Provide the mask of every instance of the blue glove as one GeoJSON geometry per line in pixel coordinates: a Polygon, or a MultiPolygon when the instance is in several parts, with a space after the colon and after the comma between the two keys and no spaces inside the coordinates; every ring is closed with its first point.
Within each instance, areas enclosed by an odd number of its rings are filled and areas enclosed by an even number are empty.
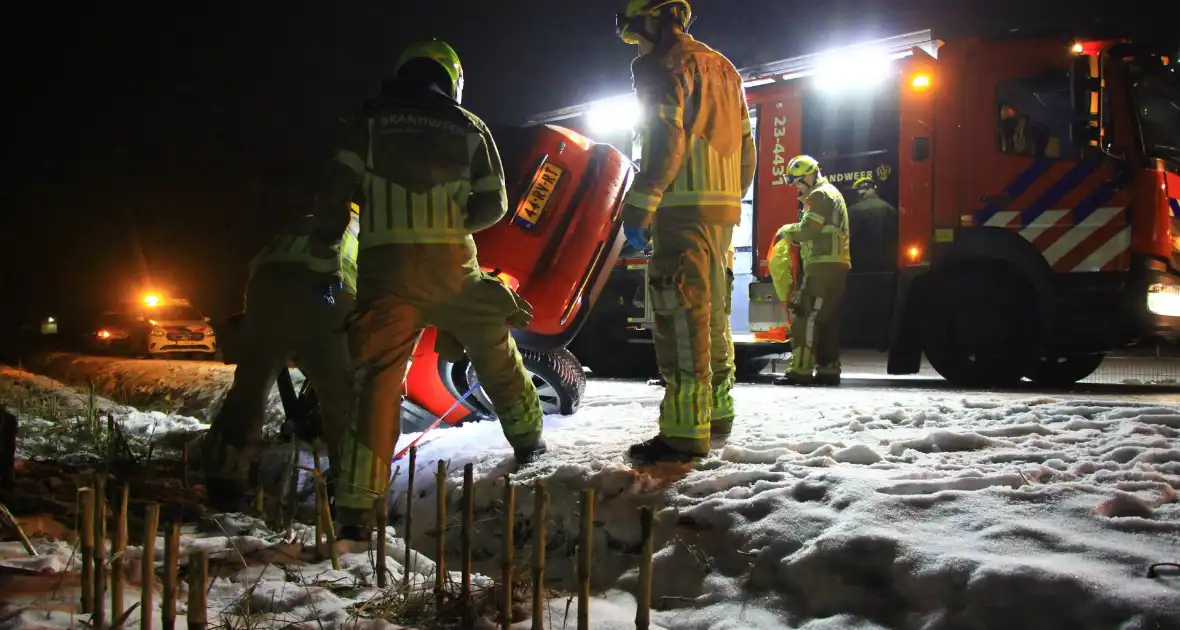
{"type": "Polygon", "coordinates": [[[624,235],[629,245],[636,249],[643,250],[648,246],[649,240],[643,228],[625,223],[623,226],[624,235]]]}

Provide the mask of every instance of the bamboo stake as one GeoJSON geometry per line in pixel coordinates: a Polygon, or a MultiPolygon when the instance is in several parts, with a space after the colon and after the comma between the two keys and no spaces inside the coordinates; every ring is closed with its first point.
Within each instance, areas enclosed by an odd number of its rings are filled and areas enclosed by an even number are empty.
{"type": "Polygon", "coordinates": [[[591,570],[595,492],[593,488],[586,488],[581,491],[581,526],[578,549],[578,593],[577,630],[589,630],[590,576],[591,570]]]}
{"type": "Polygon", "coordinates": [[[413,519],[413,500],[415,492],[415,476],[417,449],[416,445],[410,447],[408,465],[408,482],[406,494],[406,507],[404,540],[405,544],[403,568],[404,572],[403,578],[404,588],[409,589],[411,558],[411,543],[413,519]]]}
{"type": "Polygon", "coordinates": [[[313,480],[316,485],[315,500],[315,504],[314,553],[314,558],[318,561],[322,561],[323,557],[321,544],[324,537],[325,531],[323,514],[323,509],[327,507],[324,500],[321,500],[321,494],[319,490],[322,480],[322,473],[319,456],[318,440],[313,443],[312,449],[314,472],[313,480]]]}
{"type": "Polygon", "coordinates": [[[502,561],[502,585],[501,616],[500,625],[503,630],[509,630],[512,624],[513,582],[515,512],[515,487],[507,477],[505,477],[504,502],[504,523],[502,561]]]}
{"type": "Polygon", "coordinates": [[[176,617],[176,608],[179,555],[179,537],[180,527],[178,523],[170,523],[165,543],[162,608],[162,630],[174,630],[176,617]]]}
{"type": "Polygon", "coordinates": [[[444,603],[444,590],[446,573],[445,562],[446,511],[446,462],[440,460],[437,465],[436,482],[436,527],[437,531],[436,548],[436,566],[435,587],[436,609],[440,614],[444,603]]]}
{"type": "MultiPolygon", "coordinates": [[[[385,588],[388,582],[387,555],[388,498],[388,489],[375,499],[373,508],[375,521],[377,530],[376,535],[376,567],[378,588],[385,588]]],[[[407,577],[410,572],[405,570],[407,577]]]]}
{"type": "Polygon", "coordinates": [[[155,552],[155,544],[157,536],[159,509],[158,504],[153,503],[146,506],[144,521],[144,540],[141,558],[141,575],[140,630],[152,630],[152,617],[154,612],[155,552]]]}
{"type": "Polygon", "coordinates": [[[101,630],[106,622],[106,592],[108,571],[106,564],[107,502],[105,473],[99,473],[95,483],[95,501],[94,522],[95,532],[94,565],[94,609],[92,619],[94,628],[101,630]]]}
{"type": "Polygon", "coordinates": [[[189,487],[189,448],[190,444],[187,439],[183,442],[182,451],[182,487],[187,488],[189,487]]]}
{"type": "Polygon", "coordinates": [[[535,533],[532,578],[533,582],[532,595],[532,630],[544,630],[543,614],[545,605],[544,586],[546,546],[547,542],[548,496],[544,480],[538,479],[534,485],[534,512],[533,521],[535,533]]]}
{"type": "Polygon", "coordinates": [[[82,556],[81,577],[82,586],[81,601],[81,610],[83,614],[93,613],[94,589],[94,491],[90,488],[81,488],[78,493],[81,510],[81,552],[82,556]]]}
{"type": "Polygon", "coordinates": [[[639,572],[639,579],[637,597],[637,609],[635,622],[637,630],[649,630],[651,621],[652,575],[652,568],[654,548],[654,511],[649,505],[640,509],[640,517],[642,548],[639,572]]]}
{"type": "Polygon", "coordinates": [[[206,589],[208,570],[208,559],[206,550],[190,551],[189,558],[189,585],[188,592],[187,625],[188,630],[205,630],[207,625],[207,593],[206,589]]]}
{"type": "Polygon", "coordinates": [[[324,529],[325,539],[333,570],[340,570],[339,552],[335,545],[336,541],[335,532],[330,510],[330,504],[327,492],[326,483],[322,476],[317,479],[317,492],[320,497],[321,513],[321,520],[325,525],[324,529]]]}
{"type": "Polygon", "coordinates": [[[473,608],[471,600],[472,548],[474,521],[473,463],[469,463],[464,466],[463,483],[463,507],[461,537],[461,575],[460,600],[465,627],[469,627],[472,622],[471,615],[473,608]]]}
{"type": "Polygon", "coordinates": [[[124,587],[123,578],[125,562],[124,558],[127,542],[127,516],[129,496],[129,485],[123,484],[122,489],[118,514],[116,518],[116,528],[113,542],[111,568],[111,607],[110,612],[112,623],[110,628],[115,629],[121,627],[118,620],[123,617],[124,609],[124,587]]]}

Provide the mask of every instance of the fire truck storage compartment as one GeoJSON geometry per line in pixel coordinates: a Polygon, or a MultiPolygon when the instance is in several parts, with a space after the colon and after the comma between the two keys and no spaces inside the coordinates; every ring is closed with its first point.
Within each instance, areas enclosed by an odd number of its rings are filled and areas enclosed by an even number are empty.
{"type": "MultiPolygon", "coordinates": [[[[859,178],[871,176],[881,197],[896,209],[898,205],[898,151],[900,131],[899,93],[895,82],[884,81],[879,84],[855,84],[839,91],[829,91],[814,87],[805,91],[803,97],[801,138],[802,152],[817,158],[825,176],[843,195],[850,210],[860,198],[852,186],[859,178]]],[[[897,260],[896,213],[892,222],[892,236],[878,233],[881,228],[850,211],[849,216],[851,248],[854,264],[849,277],[841,311],[840,337],[841,347],[887,350],[890,316],[892,311],[897,277],[896,265],[864,264],[870,260],[897,260]]]]}

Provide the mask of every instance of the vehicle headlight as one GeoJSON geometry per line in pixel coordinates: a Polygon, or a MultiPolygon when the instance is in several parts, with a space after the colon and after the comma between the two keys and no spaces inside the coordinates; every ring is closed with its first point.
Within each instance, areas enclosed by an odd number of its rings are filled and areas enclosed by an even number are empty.
{"type": "Polygon", "coordinates": [[[1147,308],[1154,314],[1167,317],[1180,317],[1180,286],[1159,284],[1149,286],[1147,297],[1147,308]]]}
{"type": "Polygon", "coordinates": [[[161,329],[152,329],[150,333],[151,336],[156,337],[164,336],[165,335],[165,331],[161,329]]]}

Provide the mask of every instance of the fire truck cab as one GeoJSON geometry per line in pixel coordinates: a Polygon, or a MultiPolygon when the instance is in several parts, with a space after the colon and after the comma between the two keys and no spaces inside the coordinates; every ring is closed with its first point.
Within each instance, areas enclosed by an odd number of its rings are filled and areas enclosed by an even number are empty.
{"type": "MultiPolygon", "coordinates": [[[[969,388],[1003,386],[1027,378],[1045,385],[1067,385],[1089,376],[1110,350],[1180,338],[1180,72],[1176,60],[1131,41],[1048,36],[978,37],[942,42],[923,31],[743,70],[758,146],[759,164],[748,215],[735,233],[735,276],[748,275],[745,291],[735,290],[735,314],[748,312],[748,331],[758,333],[788,324],[768,278],[767,256],[777,229],[799,219],[797,192],[783,182],[784,167],[793,155],[810,154],[848,201],[853,261],[841,316],[841,347],[887,351],[889,374],[917,373],[922,356],[946,379],[969,388]],[[864,213],[853,182],[868,176],[891,212],[864,213]]],[[[595,335],[605,327],[628,328],[618,317],[613,324],[587,325],[582,335],[595,335]]],[[[587,340],[599,348],[619,335],[609,332],[587,340]]],[[[772,340],[751,339],[748,345],[776,346],[772,340]]],[[[619,361],[635,360],[618,351],[619,361]]]]}

